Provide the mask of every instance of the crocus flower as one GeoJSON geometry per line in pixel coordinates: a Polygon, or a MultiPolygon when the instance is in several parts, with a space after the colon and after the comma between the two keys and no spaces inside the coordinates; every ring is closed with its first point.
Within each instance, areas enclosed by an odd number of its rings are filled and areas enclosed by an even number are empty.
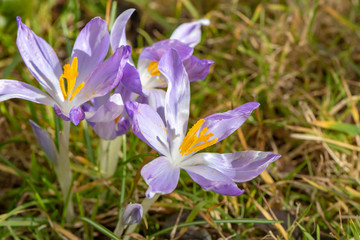
{"type": "Polygon", "coordinates": [[[159,62],[159,70],[167,80],[168,86],[165,98],[164,119],[150,106],[132,101],[125,104],[132,121],[133,133],[155,150],[161,155],[143,167],[141,173],[149,187],[145,194],[150,199],[156,194],[166,194],[172,192],[176,187],[179,179],[180,169],[184,169],[190,176],[197,183],[204,189],[230,196],[237,196],[244,192],[237,187],[236,182],[243,182],[248,181],[259,175],[272,162],[281,156],[270,152],[248,151],[221,154],[215,153],[197,153],[197,152],[222,140],[239,128],[242,124],[259,105],[255,102],[247,103],[227,112],[214,114],[200,120],[186,133],[189,115],[190,92],[188,75],[181,58],[176,51],[171,49],[165,53],[159,62]]]}
{"type": "Polygon", "coordinates": [[[34,33],[31,29],[21,22],[21,18],[17,17],[18,30],[17,45],[20,53],[25,63],[32,74],[47,93],[37,88],[23,82],[12,80],[0,80],[0,102],[12,98],[20,98],[39,103],[52,106],[58,116],[67,121],[71,120],[76,125],[86,117],[83,109],[79,106],[95,97],[103,96],[117,86],[122,76],[124,67],[130,55],[131,49],[129,46],[124,46],[116,50],[114,54],[107,60],[103,61],[108,51],[110,39],[106,22],[98,17],[91,20],[82,30],[76,40],[72,51],[70,64],[65,64],[62,71],[59,60],[54,51],[48,43],[34,33]]]}
{"type": "MultiPolygon", "coordinates": [[[[210,24],[208,19],[202,19],[191,23],[184,23],[177,28],[169,39],[158,42],[149,47],[144,48],[140,54],[136,72],[134,65],[129,63],[125,68],[125,71],[131,71],[133,74],[124,74],[123,81],[124,85],[128,88],[135,88],[134,93],[142,84],[142,90],[138,95],[145,95],[145,98],[138,99],[139,102],[146,102],[156,109],[163,108],[165,92],[160,88],[166,88],[167,84],[166,80],[159,70],[158,65],[161,58],[166,51],[170,49],[174,49],[178,52],[179,56],[185,67],[190,81],[203,80],[208,74],[210,65],[212,65],[213,61],[206,59],[201,60],[193,55],[193,48],[200,42],[201,36],[201,26],[210,24]]],[[[121,14],[117,19],[114,24],[111,31],[111,45],[113,49],[125,44],[126,44],[125,29],[126,23],[135,9],[129,9],[121,14]]]]}

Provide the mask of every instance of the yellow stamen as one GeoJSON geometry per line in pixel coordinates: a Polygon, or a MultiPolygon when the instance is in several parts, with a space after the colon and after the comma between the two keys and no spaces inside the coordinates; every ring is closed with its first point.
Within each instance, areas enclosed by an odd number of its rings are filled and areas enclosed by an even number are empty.
{"type": "Polygon", "coordinates": [[[181,145],[179,148],[180,153],[182,156],[199,151],[205,148],[214,144],[218,141],[218,137],[210,141],[208,141],[210,138],[214,136],[214,134],[210,132],[211,133],[205,134],[207,133],[209,129],[207,127],[203,128],[198,137],[196,134],[205,121],[204,119],[200,119],[188,132],[181,145]]]}
{"type": "Polygon", "coordinates": [[[67,100],[69,95],[70,97],[70,101],[76,96],[83,87],[84,86],[84,82],[83,82],[74,90],[75,85],[76,83],[76,79],[78,75],[78,70],[77,72],[78,65],[78,61],[77,57],[74,57],[72,62],[70,66],[70,64],[65,64],[63,68],[65,73],[60,76],[59,81],[60,86],[64,99],[67,100]],[[66,78],[67,91],[65,91],[65,86],[64,81],[66,78]]]}
{"type": "Polygon", "coordinates": [[[158,68],[158,64],[160,64],[156,61],[152,61],[149,65],[147,69],[151,76],[156,76],[161,74],[161,73],[158,68]]]}

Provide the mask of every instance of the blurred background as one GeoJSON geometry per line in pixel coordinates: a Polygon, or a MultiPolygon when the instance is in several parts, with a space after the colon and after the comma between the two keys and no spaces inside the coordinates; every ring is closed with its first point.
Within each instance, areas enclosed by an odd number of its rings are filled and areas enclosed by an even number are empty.
{"type": "MultiPolygon", "coordinates": [[[[274,163],[260,177],[238,186],[247,191],[239,197],[227,197],[202,190],[184,172],[175,192],[161,197],[141,223],[135,238],[178,239],[217,239],[221,237],[232,239],[359,239],[360,229],[360,162],[359,114],[360,70],[360,2],[356,0],[267,0],[260,1],[222,0],[130,0],[126,1],[58,0],[45,1],[1,0],[0,5],[0,74],[2,79],[17,79],[39,87],[37,82],[26,68],[16,47],[16,16],[21,16],[24,23],[53,47],[62,63],[67,63],[76,36],[89,20],[98,15],[111,24],[120,13],[129,8],[137,9],[127,24],[127,37],[133,48],[132,56],[136,59],[142,48],[169,37],[174,29],[182,23],[205,18],[210,19],[211,25],[203,27],[202,41],[195,49],[196,57],[212,59],[215,63],[205,81],[192,83],[190,125],[210,114],[231,109],[250,101],[260,102],[260,107],[239,130],[221,143],[211,147],[209,151],[230,152],[242,150],[257,150],[277,152],[283,156],[274,163]],[[196,220],[258,218],[281,220],[283,224],[259,224],[255,222],[193,225],[163,234],[162,230],[174,225],[181,211],[180,222],[190,223],[196,220]]],[[[81,221],[66,226],[62,215],[62,200],[52,167],[37,144],[28,121],[32,119],[54,135],[57,122],[51,108],[21,100],[11,100],[0,103],[0,227],[0,239],[104,239],[104,235],[97,229],[81,221]]],[[[98,172],[96,160],[98,137],[85,123],[73,128],[70,143],[74,175],[74,200],[78,214],[89,218],[112,231],[116,224],[119,204],[127,202],[142,202],[147,186],[139,174],[140,167],[155,157],[141,155],[152,151],[129,132],[127,136],[126,154],[129,161],[122,162],[113,177],[104,179],[98,172]],[[122,192],[124,202],[118,203],[122,192]],[[105,190],[106,197],[100,197],[105,190]]]]}

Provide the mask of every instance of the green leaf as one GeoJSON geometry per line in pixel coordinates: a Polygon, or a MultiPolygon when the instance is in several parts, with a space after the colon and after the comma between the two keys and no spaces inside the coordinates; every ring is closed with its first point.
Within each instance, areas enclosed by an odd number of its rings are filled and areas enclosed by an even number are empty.
{"type": "Polygon", "coordinates": [[[108,237],[112,238],[110,239],[120,240],[120,238],[115,235],[115,234],[105,227],[99,224],[88,218],[84,217],[79,217],[78,219],[84,222],[89,224],[101,232],[108,237]]]}
{"type": "Polygon", "coordinates": [[[356,135],[360,134],[360,128],[357,126],[353,124],[343,123],[331,121],[315,121],[311,124],[327,129],[343,132],[352,135],[356,135]]]}

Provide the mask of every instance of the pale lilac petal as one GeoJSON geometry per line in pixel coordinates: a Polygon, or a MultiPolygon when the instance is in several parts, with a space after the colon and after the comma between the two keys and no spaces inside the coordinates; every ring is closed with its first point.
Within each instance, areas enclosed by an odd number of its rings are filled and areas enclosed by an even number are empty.
{"type": "Polygon", "coordinates": [[[47,132],[39,127],[36,123],[31,120],[29,120],[30,123],[37,139],[39,144],[51,162],[55,165],[58,163],[58,154],[55,145],[53,141],[47,132]]]}
{"type": "Polygon", "coordinates": [[[43,104],[47,105],[52,106],[56,104],[54,100],[47,94],[39,89],[33,86],[26,83],[14,80],[9,80],[3,79],[1,80],[0,81],[0,102],[10,99],[14,98],[18,98],[23,99],[37,103],[43,104]]]}
{"type": "Polygon", "coordinates": [[[172,192],[176,188],[179,178],[180,172],[180,168],[174,168],[166,157],[162,156],[153,160],[149,163],[144,166],[141,171],[141,174],[145,181],[149,186],[146,192],[146,198],[152,198],[156,193],[161,194],[167,194],[172,192]]]}
{"type": "Polygon", "coordinates": [[[121,216],[121,220],[123,225],[131,225],[137,223],[139,223],[142,217],[143,212],[142,205],[140,204],[133,204],[131,203],[127,205],[121,216]]]}
{"type": "Polygon", "coordinates": [[[104,59],[108,52],[110,39],[106,22],[99,17],[95,17],[89,22],[86,25],[81,31],[78,36],[74,44],[73,50],[71,54],[72,58],[77,57],[78,59],[78,70],[79,74],[76,81],[76,86],[83,82],[87,80],[90,75],[94,70],[104,59]]]}
{"type": "Polygon", "coordinates": [[[21,22],[21,18],[17,17],[18,30],[16,43],[18,47],[20,53],[25,63],[29,70],[32,74],[38,81],[43,88],[54,98],[58,100],[63,100],[58,79],[61,75],[62,71],[59,60],[53,49],[51,47],[46,41],[39,37],[29,28],[21,22]]]}
{"type": "Polygon", "coordinates": [[[192,48],[181,42],[177,40],[173,39],[165,39],[167,40],[160,41],[153,44],[152,46],[144,48],[139,57],[139,59],[147,59],[153,61],[160,61],[161,57],[169,50],[172,49],[176,50],[181,60],[185,60],[191,56],[193,52],[193,48],[192,48]]]}
{"type": "Polygon", "coordinates": [[[186,70],[188,74],[189,80],[190,81],[204,80],[205,79],[209,72],[210,66],[214,64],[213,60],[205,59],[201,60],[194,56],[189,57],[191,58],[186,59],[183,63],[186,70]]]}
{"type": "Polygon", "coordinates": [[[190,89],[188,77],[184,67],[180,58],[175,50],[171,49],[163,55],[159,63],[159,68],[160,72],[164,75],[168,83],[168,87],[165,98],[165,116],[169,141],[172,143],[171,150],[177,151],[186,133],[189,115],[190,93],[190,89]]]}
{"type": "Polygon", "coordinates": [[[126,32],[126,25],[131,16],[135,10],[136,9],[128,9],[119,15],[115,21],[112,27],[110,37],[111,47],[112,51],[114,51],[119,47],[123,45],[127,45],[126,32]]]}
{"type": "Polygon", "coordinates": [[[122,78],[120,82],[122,85],[132,92],[136,93],[140,95],[144,95],[143,91],[142,90],[142,86],[139,74],[136,68],[130,64],[128,63],[126,63],[126,64],[123,71],[124,73],[122,78]]]}
{"type": "Polygon", "coordinates": [[[280,155],[269,152],[255,151],[239,151],[241,152],[220,154],[216,153],[200,153],[196,154],[189,159],[183,164],[200,165],[205,165],[217,170],[230,178],[236,182],[245,182],[250,180],[256,177],[267,168],[268,165],[276,160],[282,156],[280,155]]]}
{"type": "Polygon", "coordinates": [[[203,189],[212,191],[223,195],[232,196],[237,196],[243,194],[244,190],[239,189],[235,183],[227,176],[221,172],[213,168],[203,165],[197,165],[195,166],[187,166],[182,168],[187,171],[191,178],[203,188],[203,189]]]}
{"type": "Polygon", "coordinates": [[[126,133],[130,130],[130,121],[125,117],[121,117],[117,123],[116,125],[114,121],[104,122],[93,123],[89,122],[96,134],[101,138],[107,140],[112,140],[119,136],[120,136],[126,133]]]}
{"type": "Polygon", "coordinates": [[[204,25],[209,25],[210,21],[207,19],[200,19],[200,20],[193,22],[181,24],[178,28],[174,30],[173,34],[171,35],[170,39],[176,39],[188,45],[193,48],[194,47],[200,42],[201,38],[201,26],[204,25]]]}
{"type": "Polygon", "coordinates": [[[112,96],[108,98],[107,102],[99,107],[96,111],[90,112],[86,112],[86,119],[90,122],[105,122],[114,121],[124,110],[124,104],[122,98],[120,94],[113,94],[112,96]]]}
{"type": "Polygon", "coordinates": [[[80,121],[85,119],[85,114],[81,107],[77,106],[73,107],[70,111],[69,116],[72,123],[76,126],[78,125],[80,121]]]}
{"type": "Polygon", "coordinates": [[[67,115],[63,113],[61,109],[55,104],[53,107],[54,107],[54,111],[57,115],[58,116],[62,119],[66,121],[70,121],[70,119],[67,115]]]}
{"type": "Polygon", "coordinates": [[[204,119],[205,121],[201,128],[200,127],[199,132],[205,127],[209,128],[208,133],[214,133],[214,138],[218,138],[218,142],[221,141],[228,136],[238,129],[250,116],[253,110],[259,107],[260,104],[256,102],[249,102],[229,111],[221,113],[216,113],[209,116],[204,119]]]}
{"type": "Polygon", "coordinates": [[[165,123],[165,97],[166,93],[164,90],[160,89],[150,89],[149,91],[149,95],[147,99],[147,103],[154,109],[155,109],[165,123]]]}
{"type": "Polygon", "coordinates": [[[152,148],[157,151],[162,155],[169,156],[169,145],[167,139],[167,131],[164,123],[159,115],[153,108],[146,104],[140,104],[136,102],[129,101],[125,104],[127,112],[130,117],[132,121],[132,129],[135,135],[150,146],[152,148]]]}
{"type": "Polygon", "coordinates": [[[76,97],[77,106],[87,101],[91,98],[102,96],[106,94],[110,91],[117,86],[123,74],[123,69],[130,55],[131,51],[130,46],[125,46],[118,48],[114,54],[97,67],[76,97]]]}

